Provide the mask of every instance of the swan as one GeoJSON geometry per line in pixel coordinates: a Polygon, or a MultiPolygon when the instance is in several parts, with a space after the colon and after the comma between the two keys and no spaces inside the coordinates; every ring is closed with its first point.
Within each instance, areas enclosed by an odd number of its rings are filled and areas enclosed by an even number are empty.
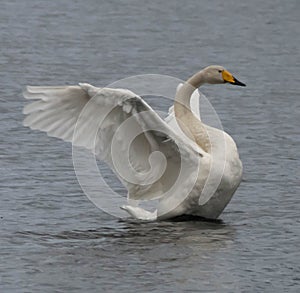
{"type": "Polygon", "coordinates": [[[242,174],[242,165],[235,142],[226,132],[207,125],[202,122],[191,100],[198,88],[204,84],[230,84],[240,86],[246,86],[222,66],[212,65],[199,71],[178,87],[173,107],[169,109],[169,116],[164,120],[139,96],[128,89],[98,88],[86,83],[73,86],[27,86],[23,93],[25,98],[34,101],[24,107],[23,112],[26,117],[22,125],[45,132],[49,135],[71,142],[73,145],[89,149],[99,158],[108,164],[128,190],[127,204],[120,207],[134,218],[147,221],[168,219],[182,215],[189,215],[212,219],[218,218],[230,200],[241,182],[242,174]],[[141,207],[138,202],[156,200],[156,207],[154,211],[141,207]],[[126,178],[129,168],[134,169],[126,178]],[[122,156],[126,150],[129,156],[122,156]],[[127,145],[130,144],[130,152],[127,145]]]}

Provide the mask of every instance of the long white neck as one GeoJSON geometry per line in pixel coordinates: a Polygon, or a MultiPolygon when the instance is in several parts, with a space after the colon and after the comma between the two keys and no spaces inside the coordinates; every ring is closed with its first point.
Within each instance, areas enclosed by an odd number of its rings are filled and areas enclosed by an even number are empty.
{"type": "Polygon", "coordinates": [[[210,153],[211,149],[210,141],[206,130],[203,123],[193,114],[190,107],[190,103],[191,97],[194,91],[203,84],[205,83],[205,79],[204,72],[200,71],[187,80],[183,85],[177,92],[175,98],[174,108],[175,116],[177,122],[181,129],[187,136],[198,144],[205,152],[210,153]]]}

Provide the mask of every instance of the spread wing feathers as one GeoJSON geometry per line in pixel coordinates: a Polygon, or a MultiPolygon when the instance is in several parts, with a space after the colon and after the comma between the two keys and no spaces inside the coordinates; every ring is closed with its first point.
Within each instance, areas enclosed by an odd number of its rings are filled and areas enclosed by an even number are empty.
{"type": "Polygon", "coordinates": [[[45,87],[38,87],[28,86],[23,93],[25,98],[35,101],[25,106],[23,112],[26,116],[23,124],[33,129],[44,131],[49,135],[71,142],[76,146],[84,147],[94,152],[96,156],[107,163],[127,188],[129,198],[136,199],[151,199],[161,197],[173,186],[178,176],[182,164],[191,164],[199,157],[199,153],[176,134],[168,124],[162,120],[143,99],[130,91],[125,89],[97,88],[87,84],[79,84],[79,86],[45,87]]]}

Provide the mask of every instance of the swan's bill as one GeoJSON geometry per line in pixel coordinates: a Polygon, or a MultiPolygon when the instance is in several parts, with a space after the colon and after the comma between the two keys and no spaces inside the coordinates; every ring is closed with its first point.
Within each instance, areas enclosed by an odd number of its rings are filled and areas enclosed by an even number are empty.
{"type": "Polygon", "coordinates": [[[242,86],[246,86],[246,85],[235,78],[231,73],[226,70],[223,70],[222,72],[222,76],[224,80],[224,82],[227,82],[234,85],[242,86]]]}

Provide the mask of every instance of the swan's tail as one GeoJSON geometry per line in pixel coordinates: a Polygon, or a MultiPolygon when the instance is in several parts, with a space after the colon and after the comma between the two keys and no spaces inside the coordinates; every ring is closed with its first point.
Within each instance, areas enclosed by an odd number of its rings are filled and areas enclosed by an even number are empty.
{"type": "Polygon", "coordinates": [[[153,221],[157,219],[157,210],[153,211],[155,212],[150,212],[140,207],[136,207],[128,205],[124,205],[120,208],[126,211],[133,217],[139,220],[149,221],[153,221]]]}

